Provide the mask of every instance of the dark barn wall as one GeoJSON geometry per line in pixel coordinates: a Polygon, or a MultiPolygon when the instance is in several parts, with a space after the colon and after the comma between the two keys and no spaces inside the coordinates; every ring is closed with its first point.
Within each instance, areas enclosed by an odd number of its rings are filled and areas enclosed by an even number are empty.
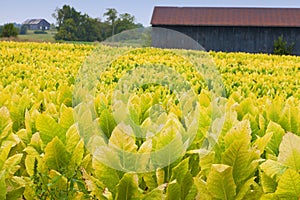
{"type": "Polygon", "coordinates": [[[42,27],[42,29],[46,30],[45,29],[47,30],[50,29],[50,23],[46,22],[48,21],[42,20],[39,24],[39,28],[42,27]]]}
{"type": "Polygon", "coordinates": [[[50,23],[46,22],[48,21],[43,20],[41,21],[37,24],[29,24],[28,27],[29,30],[49,30],[50,28],[50,23]]]}
{"type": "Polygon", "coordinates": [[[273,53],[274,40],[278,39],[278,37],[282,35],[284,40],[288,42],[288,44],[295,43],[293,54],[300,55],[300,28],[286,27],[239,27],[209,26],[154,26],[153,37],[153,46],[160,47],[170,47],[166,43],[168,36],[165,32],[154,28],[157,27],[165,28],[178,31],[187,35],[191,37],[198,42],[207,50],[221,51],[228,52],[239,52],[262,53],[273,53]]]}
{"type": "Polygon", "coordinates": [[[32,30],[38,30],[39,29],[37,24],[33,24],[35,25],[29,25],[29,29],[32,30]]]}

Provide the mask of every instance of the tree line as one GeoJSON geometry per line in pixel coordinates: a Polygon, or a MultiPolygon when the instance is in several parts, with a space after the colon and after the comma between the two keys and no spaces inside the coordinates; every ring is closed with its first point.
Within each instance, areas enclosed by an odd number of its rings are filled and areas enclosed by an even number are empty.
{"type": "MultiPolygon", "coordinates": [[[[57,32],[55,35],[55,39],[59,41],[61,40],[68,41],[102,41],[111,36],[119,33],[126,30],[143,27],[143,25],[135,22],[137,21],[134,16],[128,13],[123,13],[119,14],[117,10],[113,8],[107,8],[105,13],[102,16],[106,19],[102,21],[100,18],[91,18],[88,14],[84,14],[78,11],[74,8],[68,5],[65,5],[61,8],[57,8],[52,16],[56,19],[56,26],[57,32]]],[[[2,26],[0,26],[0,37],[15,37],[19,34],[26,34],[27,30],[25,25],[19,28],[15,27],[13,23],[9,23],[2,26]]]]}
{"type": "Polygon", "coordinates": [[[15,37],[19,34],[20,30],[19,29],[15,27],[13,23],[9,23],[7,24],[3,25],[5,26],[0,26],[0,37],[15,37]]]}
{"type": "Polygon", "coordinates": [[[76,41],[102,41],[109,37],[122,31],[136,28],[143,27],[141,24],[135,23],[135,17],[129,13],[119,14],[116,9],[112,8],[108,8],[104,14],[105,20],[103,21],[98,18],[92,18],[88,15],[75,10],[76,9],[68,5],[65,5],[61,8],[57,8],[53,16],[56,20],[57,29],[57,33],[55,36],[55,40],[76,41]]]}

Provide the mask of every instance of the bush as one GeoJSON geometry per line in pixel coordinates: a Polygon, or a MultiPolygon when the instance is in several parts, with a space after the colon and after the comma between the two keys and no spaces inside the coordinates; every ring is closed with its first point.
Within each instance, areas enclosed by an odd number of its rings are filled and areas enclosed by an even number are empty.
{"type": "Polygon", "coordinates": [[[34,34],[47,34],[47,32],[43,30],[38,30],[34,31],[34,34]]]}
{"type": "Polygon", "coordinates": [[[274,41],[274,54],[277,55],[291,55],[294,47],[294,43],[293,43],[289,45],[288,45],[286,41],[283,40],[283,36],[279,36],[277,40],[274,41]]]}
{"type": "Polygon", "coordinates": [[[18,34],[22,35],[25,35],[27,32],[27,26],[23,25],[22,25],[20,29],[20,33],[18,34]]]}
{"type": "Polygon", "coordinates": [[[15,37],[17,36],[19,31],[18,30],[14,25],[15,24],[10,23],[9,24],[5,24],[3,28],[1,36],[4,37],[15,37]]]}

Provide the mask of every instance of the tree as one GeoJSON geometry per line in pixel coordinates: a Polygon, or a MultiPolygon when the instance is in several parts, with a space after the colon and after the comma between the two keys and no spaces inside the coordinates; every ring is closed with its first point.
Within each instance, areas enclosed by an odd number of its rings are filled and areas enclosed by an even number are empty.
{"type": "Polygon", "coordinates": [[[27,26],[26,25],[22,25],[20,29],[19,35],[20,34],[21,35],[25,35],[27,32],[27,26]]]}
{"type": "Polygon", "coordinates": [[[117,13],[116,9],[112,8],[107,8],[106,11],[103,16],[106,16],[107,18],[107,22],[109,22],[112,27],[112,35],[113,37],[115,30],[114,32],[115,26],[115,22],[117,19],[117,13]]]}
{"type": "Polygon", "coordinates": [[[66,20],[71,19],[75,22],[73,23],[79,24],[81,20],[81,13],[75,10],[75,8],[71,7],[68,5],[64,5],[61,9],[57,8],[56,7],[55,13],[52,14],[52,16],[56,19],[57,23],[58,29],[62,26],[63,26],[66,20]]]}
{"type": "Polygon", "coordinates": [[[16,37],[18,34],[18,29],[13,25],[15,24],[10,23],[9,24],[5,24],[3,28],[1,36],[4,37],[16,37]]]}
{"type": "Polygon", "coordinates": [[[125,14],[120,14],[120,15],[116,22],[116,33],[119,33],[125,30],[129,30],[131,29],[144,27],[140,24],[135,24],[135,18],[134,16],[129,14],[130,13],[123,13],[125,14]]]}
{"type": "Polygon", "coordinates": [[[57,8],[52,16],[56,19],[57,33],[55,36],[55,40],[80,41],[102,41],[111,36],[122,31],[134,28],[142,27],[140,26],[142,25],[134,23],[135,17],[127,13],[123,14],[120,14],[119,18],[118,18],[116,9],[112,8],[108,8],[104,14],[106,17],[106,21],[102,23],[100,19],[94,19],[85,14],[80,13],[73,8],[68,5],[65,5],[61,8],[57,8]]]}
{"type": "Polygon", "coordinates": [[[78,39],[77,36],[77,28],[76,24],[72,18],[69,18],[64,21],[64,22],[59,28],[58,32],[55,36],[55,39],[60,40],[72,41],[76,41],[78,39]]]}
{"type": "Polygon", "coordinates": [[[274,54],[279,55],[291,55],[294,47],[294,43],[293,43],[289,45],[288,45],[286,41],[284,41],[282,34],[278,39],[274,41],[274,54]]]}
{"type": "Polygon", "coordinates": [[[56,18],[57,24],[57,29],[58,31],[55,37],[56,40],[79,41],[100,41],[104,39],[102,36],[101,30],[101,22],[96,19],[94,19],[90,18],[87,14],[82,14],[74,9],[74,8],[67,5],[65,5],[60,9],[57,8],[55,13],[53,15],[54,18],[56,18]]]}

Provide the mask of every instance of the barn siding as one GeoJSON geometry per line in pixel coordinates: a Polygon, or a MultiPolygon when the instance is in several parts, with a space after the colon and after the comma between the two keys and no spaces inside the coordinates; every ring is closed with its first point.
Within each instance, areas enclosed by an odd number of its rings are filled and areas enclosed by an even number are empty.
{"type": "Polygon", "coordinates": [[[29,30],[49,30],[50,28],[50,23],[45,20],[41,20],[40,22],[36,24],[37,23],[33,24],[29,24],[31,23],[28,24],[24,24],[28,27],[29,30]]]}
{"type": "MultiPolygon", "coordinates": [[[[157,27],[165,28],[178,31],[185,34],[189,36],[198,42],[207,50],[221,51],[228,52],[239,52],[262,53],[272,53],[273,51],[274,40],[276,40],[279,36],[283,35],[284,40],[290,43],[295,43],[293,54],[300,55],[300,28],[294,27],[237,27],[215,26],[171,26],[165,25],[163,26],[152,26],[157,27]]],[[[160,47],[171,47],[166,45],[167,38],[167,34],[163,33],[157,29],[156,31],[154,28],[153,35],[153,46],[160,47]]],[[[186,48],[195,49],[189,46],[186,48]]]]}

